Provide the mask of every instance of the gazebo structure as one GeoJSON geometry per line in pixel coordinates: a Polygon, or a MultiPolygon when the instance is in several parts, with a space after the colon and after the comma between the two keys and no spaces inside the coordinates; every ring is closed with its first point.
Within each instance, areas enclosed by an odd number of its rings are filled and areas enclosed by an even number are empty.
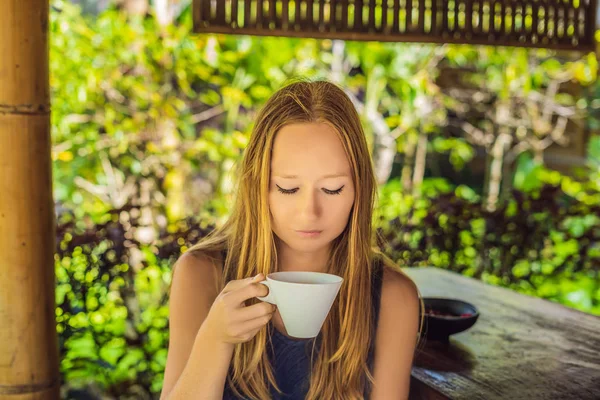
{"type": "MultiPolygon", "coordinates": [[[[0,399],[59,399],[59,358],[55,325],[54,250],[54,207],[52,198],[48,42],[48,0],[2,0],[0,4],[0,320],[0,399]]],[[[538,47],[580,51],[593,51],[597,0],[564,1],[560,0],[298,0],[194,0],[194,30],[198,33],[219,33],[308,37],[355,40],[428,42],[435,43],[460,43],[538,47]]]]}

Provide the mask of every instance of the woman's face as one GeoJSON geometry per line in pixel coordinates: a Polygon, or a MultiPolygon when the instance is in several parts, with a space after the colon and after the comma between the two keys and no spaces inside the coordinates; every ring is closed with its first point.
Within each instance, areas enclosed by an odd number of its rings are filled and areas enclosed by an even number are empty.
{"type": "Polygon", "coordinates": [[[269,202],[273,231],[279,239],[292,249],[303,252],[312,252],[326,247],[343,232],[347,224],[354,201],[355,190],[352,179],[350,166],[341,142],[333,128],[324,123],[288,124],[278,132],[274,141],[271,164],[271,177],[269,193],[269,202]]]}

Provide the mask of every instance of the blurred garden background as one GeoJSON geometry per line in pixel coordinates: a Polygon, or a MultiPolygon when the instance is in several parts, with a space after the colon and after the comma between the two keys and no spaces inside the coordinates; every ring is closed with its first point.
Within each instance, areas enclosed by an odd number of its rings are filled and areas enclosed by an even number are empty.
{"type": "Polygon", "coordinates": [[[168,344],[168,291],[172,265],[179,255],[227,217],[234,185],[231,171],[246,146],[256,112],[266,99],[291,77],[327,78],[346,88],[362,117],[381,188],[375,223],[384,240],[380,246],[403,268],[430,264],[600,316],[600,89],[597,54],[487,46],[390,43],[216,35],[192,35],[191,2],[162,0],[78,1],[51,0],[50,34],[54,198],[57,212],[56,294],[63,397],[74,399],[110,398],[153,399],[160,394],[168,344]]]}

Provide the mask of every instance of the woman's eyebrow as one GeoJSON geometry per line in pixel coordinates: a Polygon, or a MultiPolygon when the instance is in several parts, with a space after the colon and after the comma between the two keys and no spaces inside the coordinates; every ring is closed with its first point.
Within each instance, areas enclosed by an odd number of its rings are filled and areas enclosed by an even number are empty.
{"type": "MultiPolygon", "coordinates": [[[[335,178],[340,177],[348,177],[348,174],[344,173],[337,173],[335,174],[331,174],[323,176],[319,179],[335,178]]],[[[296,175],[273,175],[284,179],[296,179],[299,177],[296,175]]]]}

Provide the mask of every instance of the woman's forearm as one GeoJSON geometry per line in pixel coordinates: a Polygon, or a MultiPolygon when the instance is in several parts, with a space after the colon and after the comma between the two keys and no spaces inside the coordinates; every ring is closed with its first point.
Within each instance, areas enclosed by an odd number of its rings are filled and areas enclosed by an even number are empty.
{"type": "Polygon", "coordinates": [[[189,358],[186,365],[172,391],[167,395],[165,399],[170,400],[222,400],[226,378],[232,357],[234,348],[234,344],[223,343],[213,339],[204,325],[199,329],[189,358]]]}

